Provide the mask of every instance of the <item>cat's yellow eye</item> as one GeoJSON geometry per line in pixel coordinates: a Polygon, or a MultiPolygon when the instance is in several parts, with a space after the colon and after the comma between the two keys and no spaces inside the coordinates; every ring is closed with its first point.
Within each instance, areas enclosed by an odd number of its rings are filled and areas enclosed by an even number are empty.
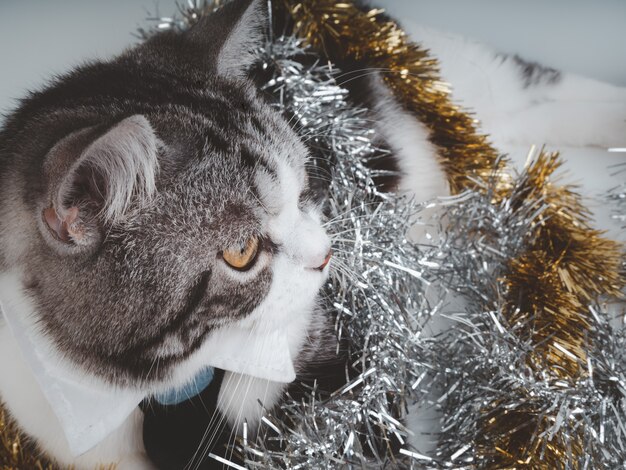
{"type": "Polygon", "coordinates": [[[242,246],[224,250],[222,254],[224,261],[233,268],[239,270],[246,270],[253,264],[256,259],[259,249],[259,239],[253,236],[242,246]]]}

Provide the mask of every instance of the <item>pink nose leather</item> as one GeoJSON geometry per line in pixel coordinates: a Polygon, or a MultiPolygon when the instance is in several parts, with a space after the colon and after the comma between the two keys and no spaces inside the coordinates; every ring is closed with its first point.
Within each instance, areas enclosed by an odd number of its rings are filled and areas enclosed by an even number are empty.
{"type": "Polygon", "coordinates": [[[322,271],[328,264],[329,263],[332,256],[332,250],[329,250],[328,254],[327,254],[325,259],[322,265],[321,265],[317,268],[316,269],[320,271],[322,271]]]}

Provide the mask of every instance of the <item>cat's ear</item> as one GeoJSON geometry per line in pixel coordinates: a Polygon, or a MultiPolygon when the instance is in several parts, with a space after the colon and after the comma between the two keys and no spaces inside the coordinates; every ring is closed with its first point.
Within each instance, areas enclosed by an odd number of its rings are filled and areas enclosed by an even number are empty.
{"type": "Polygon", "coordinates": [[[234,0],[227,3],[211,14],[199,21],[190,31],[190,37],[196,42],[205,42],[205,50],[210,53],[217,74],[226,77],[238,77],[243,76],[255,60],[255,50],[264,44],[268,24],[267,3],[262,0],[234,0]]]}
{"type": "Polygon", "coordinates": [[[132,201],[142,203],[149,200],[155,191],[155,183],[158,166],[158,140],[148,120],[143,115],[135,115],[124,119],[104,131],[94,128],[88,128],[72,133],[58,142],[47,155],[44,164],[44,175],[47,195],[40,206],[42,230],[47,241],[64,252],[79,250],[97,245],[101,241],[103,229],[124,217],[132,201]]]}

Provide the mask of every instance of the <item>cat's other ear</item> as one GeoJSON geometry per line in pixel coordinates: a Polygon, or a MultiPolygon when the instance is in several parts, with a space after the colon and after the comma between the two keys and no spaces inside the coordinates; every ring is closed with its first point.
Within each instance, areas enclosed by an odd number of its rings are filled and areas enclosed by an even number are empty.
{"type": "Polygon", "coordinates": [[[97,246],[101,240],[104,228],[123,218],[132,202],[146,203],[156,191],[156,176],[158,169],[158,140],[148,120],[140,114],[126,118],[106,129],[88,128],[77,131],[60,140],[47,154],[44,164],[46,195],[39,208],[40,226],[45,239],[55,248],[64,253],[70,253],[97,246]]]}
{"type": "Polygon", "coordinates": [[[200,20],[189,32],[189,37],[195,42],[204,43],[206,50],[214,61],[217,74],[226,77],[243,77],[255,59],[255,50],[264,44],[268,22],[267,5],[265,0],[234,0],[225,4],[216,11],[200,20]]]}

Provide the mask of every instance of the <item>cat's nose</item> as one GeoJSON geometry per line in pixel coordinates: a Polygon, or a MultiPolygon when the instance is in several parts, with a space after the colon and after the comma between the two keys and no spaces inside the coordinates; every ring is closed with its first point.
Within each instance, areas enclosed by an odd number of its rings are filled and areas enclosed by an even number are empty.
{"type": "Polygon", "coordinates": [[[333,249],[329,250],[322,264],[316,268],[313,268],[319,271],[323,271],[323,270],[329,263],[331,259],[332,255],[332,250],[333,249]]]}

